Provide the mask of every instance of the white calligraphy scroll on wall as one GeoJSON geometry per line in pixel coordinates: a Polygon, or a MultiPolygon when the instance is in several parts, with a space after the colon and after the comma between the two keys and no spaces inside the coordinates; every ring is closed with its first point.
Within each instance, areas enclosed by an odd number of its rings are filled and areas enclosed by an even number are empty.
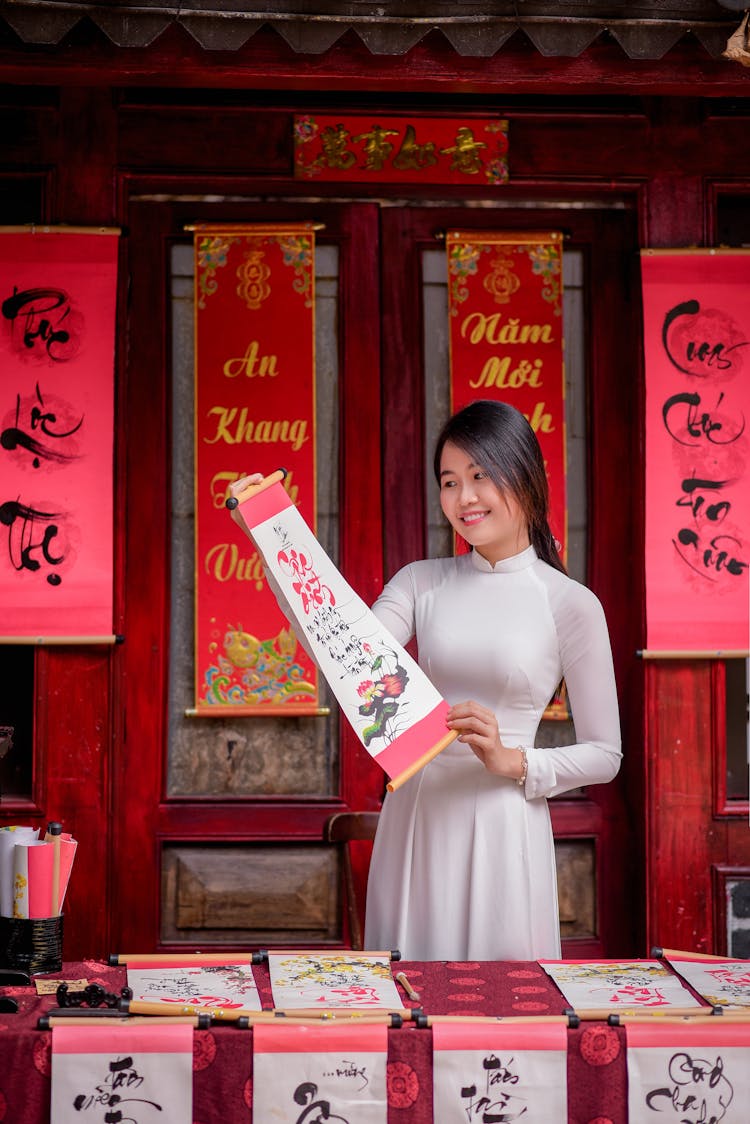
{"type": "Polygon", "coordinates": [[[543,1124],[567,1120],[567,1027],[562,1024],[509,1024],[485,1025],[464,1023],[433,1024],[433,1124],[452,1124],[462,1120],[509,1121],[523,1120],[527,1124],[543,1124]]]}
{"type": "Polygon", "coordinates": [[[733,1024],[723,1025],[720,1017],[709,1022],[660,1024],[652,1020],[647,1023],[635,1023],[627,1025],[628,1124],[646,1124],[657,1120],[662,1124],[707,1124],[711,1121],[724,1124],[747,1124],[750,1103],[750,1025],[733,1024]]]}
{"type": "Polygon", "coordinates": [[[102,1025],[93,1023],[89,1026],[55,1026],[52,1031],[51,1098],[50,1124],[77,1124],[86,1119],[135,1121],[139,1124],[192,1124],[193,1026],[184,1024],[156,1025],[102,1025]]]}
{"type": "Polygon", "coordinates": [[[391,778],[388,787],[394,790],[453,740],[455,733],[447,731],[445,719],[449,707],[409,654],[395,640],[343,578],[310,531],[281,484],[284,474],[282,470],[243,492],[232,512],[233,518],[254,541],[272,579],[279,588],[293,616],[296,630],[316,659],[343,712],[369,753],[391,778]]]}

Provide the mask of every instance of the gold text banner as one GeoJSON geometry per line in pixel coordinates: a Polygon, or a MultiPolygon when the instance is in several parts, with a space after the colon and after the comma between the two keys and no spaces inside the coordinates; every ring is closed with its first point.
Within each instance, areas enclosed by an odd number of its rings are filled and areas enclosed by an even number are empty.
{"type": "Polygon", "coordinates": [[[282,463],[287,469],[285,487],[312,527],[316,526],[316,489],[314,263],[315,235],[312,223],[281,225],[224,226],[211,224],[194,227],[195,275],[195,523],[196,563],[195,598],[195,712],[201,716],[309,714],[319,712],[319,672],[295,638],[266,583],[258,551],[243,549],[229,532],[225,509],[229,485],[249,471],[282,463]]]}
{"type": "Polygon", "coordinates": [[[457,411],[477,399],[499,399],[517,408],[527,417],[538,438],[544,457],[550,489],[552,532],[562,545],[561,556],[565,558],[567,533],[565,419],[562,299],[562,235],[558,232],[497,232],[465,231],[446,234],[448,272],[451,410],[457,411]]]}

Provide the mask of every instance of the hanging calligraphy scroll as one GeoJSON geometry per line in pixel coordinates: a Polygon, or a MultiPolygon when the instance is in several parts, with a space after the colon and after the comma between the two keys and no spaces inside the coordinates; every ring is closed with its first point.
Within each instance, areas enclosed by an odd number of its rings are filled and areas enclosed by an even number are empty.
{"type": "Polygon", "coordinates": [[[457,736],[445,728],[448,706],[409,654],[401,647],[347,583],[320,546],[282,485],[283,469],[228,500],[234,519],[253,541],[292,618],[321,669],[342,710],[368,753],[372,756],[390,777],[389,789],[397,788],[457,736]]]}
{"type": "Polygon", "coordinates": [[[631,1023],[627,1025],[628,1124],[651,1124],[655,1120],[680,1124],[686,1121],[740,1123],[747,1119],[750,1096],[750,1024],[731,1024],[721,1018],[714,1017],[695,1023],[631,1023]]]}
{"type": "Polygon", "coordinates": [[[562,235],[558,233],[509,233],[466,231],[448,233],[446,240],[448,272],[451,412],[457,411],[476,399],[498,399],[515,407],[527,417],[539,440],[545,461],[550,489],[550,524],[565,557],[567,522],[562,297],[562,235]]]}
{"type": "Polygon", "coordinates": [[[433,1089],[434,1119],[436,1123],[463,1120],[507,1121],[526,1120],[531,1124],[567,1120],[567,1028],[564,1024],[498,1023],[494,1025],[459,1021],[452,1023],[435,1023],[432,1027],[433,1049],[433,1089]]]}
{"type": "Polygon", "coordinates": [[[294,117],[295,177],[332,181],[384,183],[420,183],[498,186],[508,182],[508,120],[499,118],[462,118],[346,115],[326,116],[308,115],[294,117]]]}
{"type": "Polygon", "coordinates": [[[113,456],[115,319],[118,241],[115,230],[52,228],[33,232],[28,229],[0,228],[0,536],[0,640],[12,643],[113,642],[113,456]]]}
{"type": "Polygon", "coordinates": [[[647,645],[650,654],[729,654],[747,652],[749,628],[750,498],[750,461],[748,455],[750,406],[750,253],[741,251],[648,251],[641,254],[646,392],[646,595],[647,645]]]}
{"type": "Polygon", "coordinates": [[[171,1124],[192,1124],[193,1027],[185,1024],[133,1025],[120,1021],[118,1025],[110,1018],[106,1026],[92,1021],[90,1026],[55,1026],[52,1031],[51,1092],[50,1124],[78,1124],[82,1118],[150,1124],[167,1121],[171,1124]]]}
{"type": "Polygon", "coordinates": [[[258,552],[242,553],[237,542],[228,540],[225,506],[229,485],[243,475],[249,462],[282,463],[288,468],[285,487],[312,527],[316,525],[315,361],[314,332],[314,227],[307,223],[278,226],[201,226],[195,228],[195,531],[196,553],[195,614],[195,710],[201,716],[313,714],[319,711],[318,671],[290,630],[265,579],[258,552]]]}
{"type": "Polygon", "coordinates": [[[388,1043],[387,1025],[282,1025],[279,1019],[275,1025],[265,1024],[253,1026],[253,1120],[259,1124],[272,1121],[276,1124],[311,1124],[315,1121],[355,1122],[359,1124],[386,1124],[388,1116],[386,1074],[388,1043]]]}

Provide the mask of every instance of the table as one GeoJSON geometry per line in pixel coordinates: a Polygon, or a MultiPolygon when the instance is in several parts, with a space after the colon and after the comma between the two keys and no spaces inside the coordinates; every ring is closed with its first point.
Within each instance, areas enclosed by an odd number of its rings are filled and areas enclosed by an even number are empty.
{"type": "MultiPolygon", "coordinates": [[[[393,970],[403,971],[420,996],[419,1002],[404,999],[404,1007],[420,1007],[429,1015],[561,1015],[567,1006],[561,993],[536,962],[399,962],[393,970]]],[[[33,982],[30,988],[2,988],[0,994],[13,996],[19,1005],[17,1014],[0,1014],[0,1122],[7,1124],[49,1124],[51,1032],[36,1030],[38,1017],[56,1005],[55,995],[37,996],[33,982]]],[[[626,1042],[624,1029],[590,1021],[568,1031],[568,1121],[572,1124],[627,1124],[626,1042]]],[[[240,1030],[228,1024],[194,1031],[193,1092],[193,1124],[250,1124],[252,1117],[252,1030],[240,1030]]],[[[433,1124],[431,1031],[406,1024],[402,1028],[388,1030],[388,1124],[433,1124]]],[[[88,960],[66,963],[58,978],[98,984],[117,995],[126,984],[126,969],[88,960]]],[[[267,964],[253,966],[264,1009],[273,1007],[267,964]]]]}

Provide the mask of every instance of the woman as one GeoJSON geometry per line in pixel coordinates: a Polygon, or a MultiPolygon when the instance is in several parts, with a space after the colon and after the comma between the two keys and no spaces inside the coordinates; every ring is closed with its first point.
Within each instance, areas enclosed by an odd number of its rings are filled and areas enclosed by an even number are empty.
{"type": "Polygon", "coordinates": [[[554,848],[547,798],[583,785],[605,783],[615,776],[621,763],[618,709],[609,638],[601,605],[591,592],[565,575],[548,523],[548,491],[543,459],[535,434],[522,414],[502,402],[476,401],[451,418],[438,438],[434,464],[444,516],[472,549],[465,555],[409,564],[389,582],[372,610],[403,646],[416,634],[420,665],[451,706],[447,721],[459,738],[404,785],[385,798],[373,851],[368,887],[365,947],[400,949],[403,958],[469,960],[560,958],[560,945],[554,848]],[[566,684],[578,742],[561,748],[533,748],[539,721],[562,677],[566,684]]]}

